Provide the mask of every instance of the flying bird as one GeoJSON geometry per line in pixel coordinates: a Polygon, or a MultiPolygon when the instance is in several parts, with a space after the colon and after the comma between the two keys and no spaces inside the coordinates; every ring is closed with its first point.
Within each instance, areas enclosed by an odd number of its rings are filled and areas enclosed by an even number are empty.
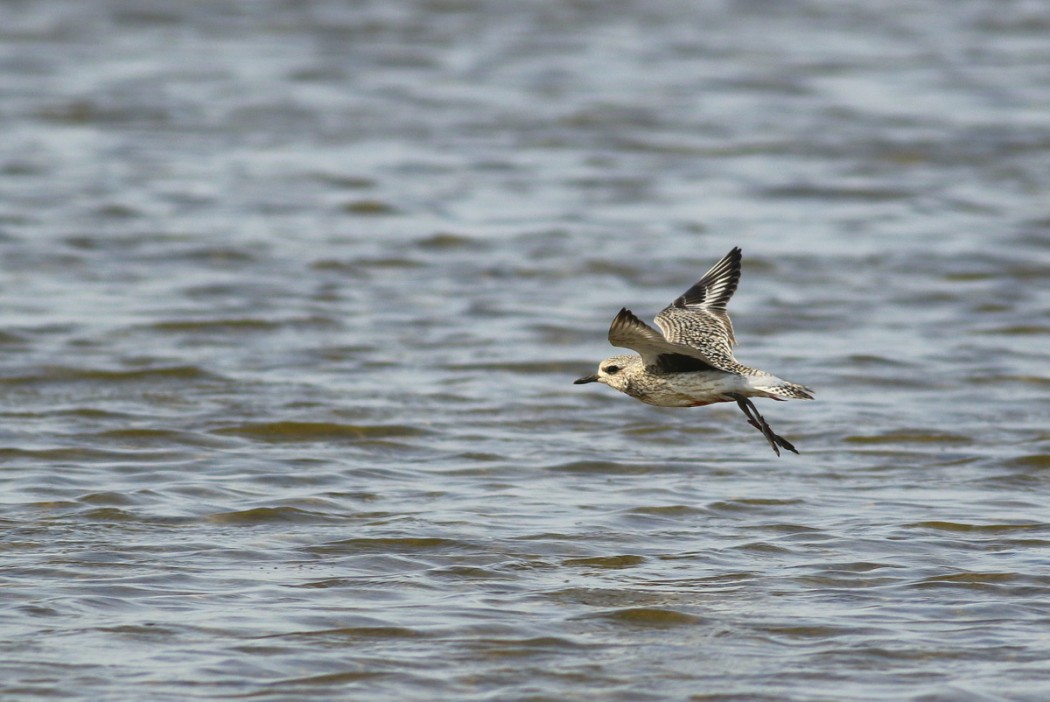
{"type": "Polygon", "coordinates": [[[735,342],[733,327],[727,312],[727,304],[738,286],[741,270],[741,248],[735,247],[690,288],[656,316],[655,322],[660,331],[652,328],[623,307],[611,323],[608,339],[613,346],[630,349],[639,355],[615,355],[602,361],[597,373],[574,380],[575,384],[602,383],[650,405],[672,407],[697,407],[715,403],[735,401],[752,425],[762,433],[778,456],[781,448],[798,453],[792,443],[774,432],[749,398],[764,397],[780,401],[791,399],[813,399],[810,389],[738,362],[732,353],[735,342]]]}

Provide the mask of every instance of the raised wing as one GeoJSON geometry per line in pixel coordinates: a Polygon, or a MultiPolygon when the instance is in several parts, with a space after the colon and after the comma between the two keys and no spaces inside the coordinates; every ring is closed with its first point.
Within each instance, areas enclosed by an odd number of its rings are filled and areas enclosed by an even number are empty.
{"type": "Polygon", "coordinates": [[[741,267],[741,251],[739,247],[735,247],[717,263],[693,286],[657,315],[655,320],[668,342],[697,349],[714,365],[724,367],[735,363],[732,351],[735,340],[731,321],[726,310],[727,303],[738,286],[741,267]]]}
{"type": "Polygon", "coordinates": [[[701,279],[672,303],[674,307],[725,312],[728,302],[738,287],[741,269],[742,252],[739,247],[735,247],[703,275],[701,279]]]}
{"type": "Polygon", "coordinates": [[[665,372],[681,372],[721,370],[717,364],[713,363],[699,348],[672,342],[638,318],[630,311],[623,307],[614,319],[610,327],[608,338],[613,346],[628,348],[638,352],[647,366],[654,366],[665,372]]]}

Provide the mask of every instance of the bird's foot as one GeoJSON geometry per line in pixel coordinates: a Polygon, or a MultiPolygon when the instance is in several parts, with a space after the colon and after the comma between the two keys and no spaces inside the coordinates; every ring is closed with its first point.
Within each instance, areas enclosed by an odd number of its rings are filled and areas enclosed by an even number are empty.
{"type": "Polygon", "coordinates": [[[774,432],[749,398],[739,394],[729,395],[734,398],[752,426],[760,431],[770,444],[777,456],[781,456],[779,447],[795,453],[799,453],[792,443],[774,432]]]}

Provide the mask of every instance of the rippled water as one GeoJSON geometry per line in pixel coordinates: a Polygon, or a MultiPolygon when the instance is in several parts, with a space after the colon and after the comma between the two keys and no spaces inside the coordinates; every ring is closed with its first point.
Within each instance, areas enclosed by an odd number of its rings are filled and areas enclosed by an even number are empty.
{"type": "Polygon", "coordinates": [[[1050,352],[1050,10],[1044,2],[584,2],[90,2],[0,4],[0,496],[0,697],[168,701],[172,699],[1045,700],[1050,694],[1050,352]],[[769,422],[803,452],[778,459],[732,405],[684,410],[650,408],[602,387],[570,384],[608,354],[606,326],[621,305],[650,318],[733,245],[744,247],[744,279],[732,304],[741,360],[815,388],[818,402],[759,403],[769,422]]]}

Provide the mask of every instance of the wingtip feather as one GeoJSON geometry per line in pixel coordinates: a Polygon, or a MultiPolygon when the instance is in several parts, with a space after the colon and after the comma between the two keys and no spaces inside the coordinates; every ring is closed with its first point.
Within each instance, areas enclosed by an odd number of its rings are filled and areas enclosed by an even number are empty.
{"type": "Polygon", "coordinates": [[[730,299],[737,289],[741,272],[742,250],[738,246],[733,248],[706,272],[695,284],[672,303],[675,307],[684,308],[691,306],[702,306],[709,309],[724,311],[730,299]]]}

